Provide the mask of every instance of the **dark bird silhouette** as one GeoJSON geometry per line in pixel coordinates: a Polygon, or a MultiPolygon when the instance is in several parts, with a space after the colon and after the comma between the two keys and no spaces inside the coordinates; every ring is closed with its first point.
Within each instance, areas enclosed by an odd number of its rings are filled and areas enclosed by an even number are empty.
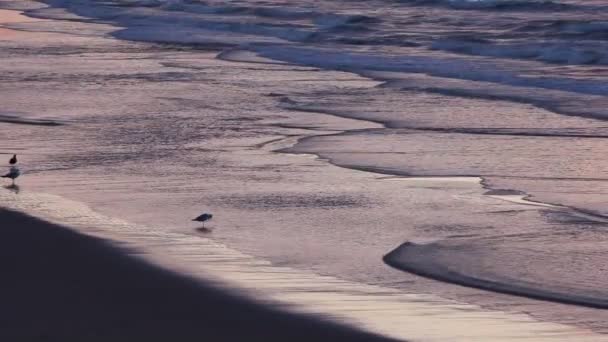
{"type": "Polygon", "coordinates": [[[12,158],[9,161],[10,165],[13,165],[17,163],[17,158],[15,153],[12,158]]]}
{"type": "Polygon", "coordinates": [[[15,179],[20,176],[21,172],[20,171],[16,166],[12,166],[7,174],[0,176],[3,178],[11,178],[12,180],[12,184],[14,187],[15,183],[15,179]]]}
{"type": "Polygon", "coordinates": [[[212,219],[213,215],[208,213],[203,213],[203,214],[199,216],[192,220],[193,221],[202,222],[203,224],[203,229],[204,227],[204,222],[208,221],[212,219]]]}

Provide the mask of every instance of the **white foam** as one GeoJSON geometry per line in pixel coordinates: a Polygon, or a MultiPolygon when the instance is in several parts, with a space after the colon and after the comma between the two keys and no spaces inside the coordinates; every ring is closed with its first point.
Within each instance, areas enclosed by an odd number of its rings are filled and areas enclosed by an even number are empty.
{"type": "Polygon", "coordinates": [[[488,195],[488,197],[494,198],[514,203],[527,205],[534,206],[552,208],[563,208],[561,207],[544,203],[530,201],[526,199],[527,195],[488,195]]]}
{"type": "Polygon", "coordinates": [[[460,182],[469,183],[480,183],[482,179],[481,177],[475,177],[457,176],[449,177],[451,176],[424,177],[416,176],[414,177],[396,177],[384,178],[387,180],[413,182],[419,183],[420,182],[449,182],[462,183],[460,182]]]}

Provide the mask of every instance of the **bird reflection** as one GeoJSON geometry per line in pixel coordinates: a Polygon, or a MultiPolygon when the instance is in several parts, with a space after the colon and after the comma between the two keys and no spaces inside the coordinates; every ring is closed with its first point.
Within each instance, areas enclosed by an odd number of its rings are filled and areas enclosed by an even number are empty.
{"type": "Polygon", "coordinates": [[[17,194],[20,192],[20,186],[16,184],[9,184],[11,185],[7,185],[3,186],[4,188],[17,194]]]}
{"type": "Polygon", "coordinates": [[[198,227],[200,228],[196,228],[196,232],[197,231],[201,233],[211,233],[212,231],[212,229],[204,227],[198,227]]]}

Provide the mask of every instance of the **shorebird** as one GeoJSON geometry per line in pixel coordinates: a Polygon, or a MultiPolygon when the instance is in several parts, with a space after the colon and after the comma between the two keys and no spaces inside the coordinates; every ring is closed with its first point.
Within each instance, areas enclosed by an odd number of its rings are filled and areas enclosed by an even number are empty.
{"type": "Polygon", "coordinates": [[[212,219],[213,215],[208,213],[203,213],[203,214],[193,219],[192,221],[202,222],[203,224],[203,229],[204,227],[204,222],[208,221],[212,219]]]}
{"type": "Polygon", "coordinates": [[[9,164],[12,165],[16,164],[17,162],[17,158],[15,153],[12,158],[9,160],[9,164]]]}
{"type": "Polygon", "coordinates": [[[15,179],[20,176],[21,173],[19,169],[15,166],[11,166],[11,167],[8,173],[0,177],[5,178],[11,178],[12,180],[12,184],[14,187],[15,183],[15,179]]]}

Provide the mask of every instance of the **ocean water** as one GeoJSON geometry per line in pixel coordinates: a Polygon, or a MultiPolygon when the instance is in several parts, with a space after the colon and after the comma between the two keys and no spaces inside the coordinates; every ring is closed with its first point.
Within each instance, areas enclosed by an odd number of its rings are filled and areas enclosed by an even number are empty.
{"type": "Polygon", "coordinates": [[[441,0],[431,1],[79,1],[50,0],[43,4],[26,1],[0,1],[2,8],[27,10],[26,15],[43,20],[5,24],[9,28],[38,34],[2,43],[0,131],[0,151],[21,153],[25,172],[20,190],[51,193],[80,201],[106,215],[134,222],[157,232],[201,235],[188,220],[204,210],[214,212],[213,232],[206,237],[270,263],[365,284],[384,286],[407,292],[431,294],[493,310],[528,313],[536,319],[572,325],[600,333],[608,332],[607,312],[608,180],[605,159],[608,111],[608,1],[441,0]],[[390,259],[391,269],[381,259],[393,249],[390,259]]]}

